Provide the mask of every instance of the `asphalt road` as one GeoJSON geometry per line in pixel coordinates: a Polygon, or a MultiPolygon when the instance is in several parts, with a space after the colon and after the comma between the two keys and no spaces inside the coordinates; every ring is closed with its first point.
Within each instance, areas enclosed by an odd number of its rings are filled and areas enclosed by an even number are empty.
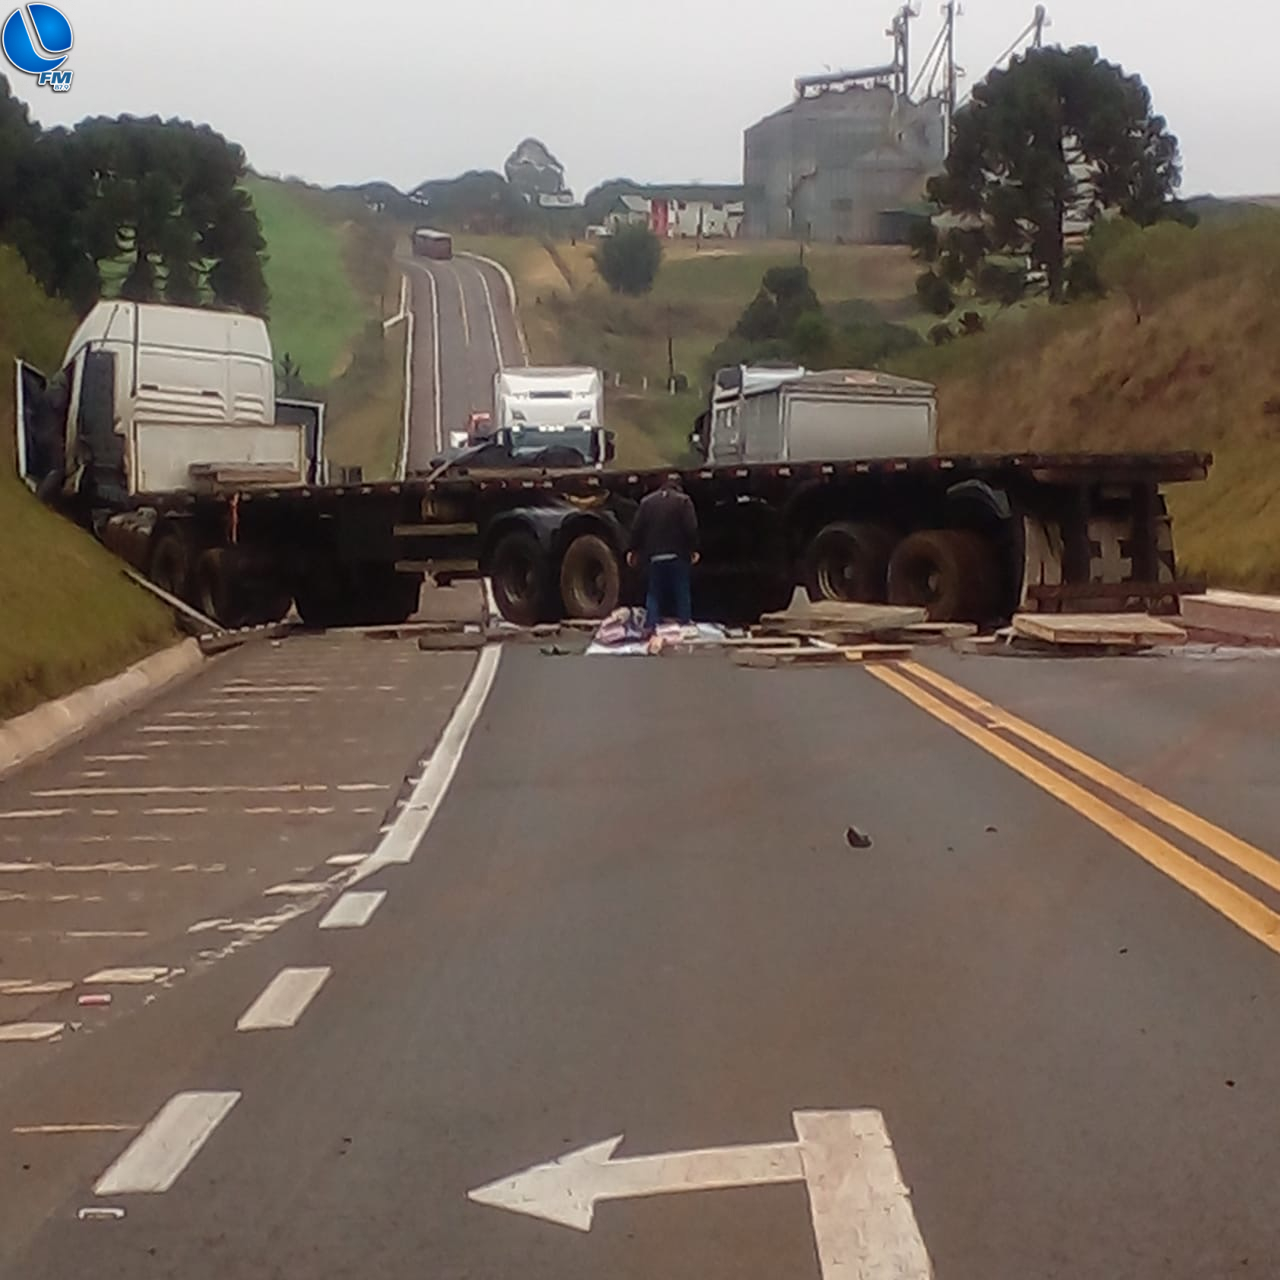
{"type": "MultiPolygon", "coordinates": [[[[383,894],[363,928],[323,929],[314,910],[154,993],[153,1002],[55,1043],[0,1045],[0,1275],[19,1277],[493,1277],[914,1276],[910,1237],[923,1244],[939,1278],[1173,1277],[1184,1280],[1280,1273],[1280,1161],[1270,1123],[1280,1082],[1280,1017],[1275,1002],[1280,893],[1232,865],[1244,855],[1229,835],[1267,843],[1276,803],[1259,784],[1276,773],[1274,658],[1065,663],[940,657],[885,670],[744,671],[717,655],[648,661],[544,656],[536,646],[508,646],[464,751],[453,753],[494,661],[487,657],[384,853],[430,824],[413,860],[365,864],[351,892],[383,894]],[[616,1151],[510,1191],[467,1193],[621,1134],[616,1151]],[[910,1202],[884,1172],[882,1147],[852,1141],[871,1116],[889,1136],[910,1202]],[[594,1191],[603,1195],[587,1231],[509,1211],[493,1199],[572,1218],[594,1191]],[[847,1111],[859,1119],[824,1147],[811,1131],[847,1111]],[[1137,781],[1185,807],[1156,815],[1137,781]]],[[[349,768],[315,776],[377,779],[381,739],[399,716],[350,723],[349,768]]],[[[243,826],[228,832],[237,854],[267,846],[243,826]]],[[[317,733],[295,740],[300,774],[317,733]]]]}
{"type": "Polygon", "coordinates": [[[525,362],[505,278],[491,264],[460,255],[447,262],[406,258],[403,264],[410,282],[416,329],[409,470],[424,470],[447,443],[449,431],[463,430],[471,412],[493,412],[493,378],[499,367],[525,362]]]}

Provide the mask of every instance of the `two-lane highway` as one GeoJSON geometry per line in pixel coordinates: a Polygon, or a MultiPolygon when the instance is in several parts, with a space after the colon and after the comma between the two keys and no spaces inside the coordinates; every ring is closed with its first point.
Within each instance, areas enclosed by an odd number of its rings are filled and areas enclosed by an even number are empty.
{"type": "Polygon", "coordinates": [[[649,661],[548,656],[528,645],[488,653],[375,862],[357,870],[335,928],[317,913],[282,928],[89,1039],[6,1047],[31,1065],[0,1091],[4,1187],[23,1193],[5,1218],[0,1273],[38,1280],[60,1277],[564,1276],[769,1277],[1090,1277],[1195,1279],[1280,1272],[1280,1160],[1273,1133],[1280,1064],[1276,935],[1254,927],[1279,907],[1268,843],[1276,802],[1255,785],[1279,767],[1273,659],[1067,662],[936,659],[875,670],[745,671],[714,655],[649,661]],[[1197,762],[1187,770],[1175,742],[1142,738],[1144,724],[1181,731],[1197,762]],[[1200,892],[1213,877],[1240,891],[1216,902],[1200,892]]]}
{"type": "Polygon", "coordinates": [[[492,412],[494,375],[500,367],[526,362],[508,279],[490,262],[460,254],[451,260],[406,259],[402,262],[409,280],[415,317],[414,394],[411,411],[409,470],[423,470],[446,448],[450,432],[464,429],[471,412],[492,412]]]}

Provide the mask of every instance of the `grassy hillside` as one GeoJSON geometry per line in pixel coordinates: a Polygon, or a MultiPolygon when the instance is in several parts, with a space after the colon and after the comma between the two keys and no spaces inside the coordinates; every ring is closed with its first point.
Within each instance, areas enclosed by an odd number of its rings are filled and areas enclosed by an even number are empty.
{"type": "Polygon", "coordinates": [[[1212,450],[1218,460],[1208,484],[1180,486],[1171,493],[1182,570],[1225,586],[1280,592],[1280,323],[1280,215],[1262,212],[1241,221],[1198,228],[1162,227],[1134,236],[1102,262],[1112,293],[1105,301],[1034,311],[981,336],[908,356],[901,369],[939,382],[943,444],[950,449],[1100,450],[1194,448],[1212,450]]]}
{"type": "Polygon", "coordinates": [[[385,334],[381,322],[399,309],[399,273],[392,270],[395,236],[393,225],[368,213],[358,193],[324,191],[304,184],[253,176],[246,181],[260,219],[267,246],[266,278],[271,295],[269,326],[278,366],[287,354],[299,371],[307,393],[327,402],[328,455],[336,465],[361,465],[369,477],[390,477],[398,452],[401,409],[404,331],[401,326],[385,334]]]}
{"type": "MultiPolygon", "coordinates": [[[[622,375],[623,387],[609,390],[608,422],[619,432],[619,459],[629,466],[659,465],[684,454],[691,423],[707,400],[702,365],[755,294],[766,269],[798,261],[796,244],[760,242],[705,242],[699,251],[692,242],[668,242],[654,291],[641,299],[612,296],[595,275],[590,243],[546,245],[532,238],[457,237],[457,246],[498,259],[513,273],[533,359],[541,364],[563,361],[597,366],[622,375]],[[671,337],[676,371],[689,378],[690,392],[673,397],[665,393],[668,332],[671,337]],[[641,390],[646,377],[652,390],[641,390]]],[[[857,298],[874,302],[890,317],[914,313],[914,282],[917,270],[905,250],[855,246],[813,246],[804,253],[815,289],[825,304],[857,298]]]]}
{"type": "MultiPolygon", "coordinates": [[[[116,672],[175,638],[168,611],[122,576],[119,563],[86,534],[41,506],[15,477],[13,463],[15,443],[12,392],[0,393],[0,439],[5,457],[0,469],[0,593],[4,621],[0,628],[0,719],[19,713],[42,701],[116,672]]],[[[75,322],[69,310],[49,300],[28,276],[17,253],[0,246],[0,366],[9,371],[16,356],[46,370],[56,369],[75,322]]]]}

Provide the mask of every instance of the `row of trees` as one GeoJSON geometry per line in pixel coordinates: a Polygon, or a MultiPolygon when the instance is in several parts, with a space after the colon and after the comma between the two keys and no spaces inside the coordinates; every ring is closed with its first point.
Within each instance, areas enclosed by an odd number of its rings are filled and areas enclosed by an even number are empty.
{"type": "Polygon", "coordinates": [[[251,198],[240,184],[247,170],[243,151],[206,126],[149,118],[91,118],[70,129],[40,130],[0,76],[0,239],[14,245],[44,289],[83,310],[104,294],[187,305],[213,304],[265,316],[269,300],[263,269],[265,244],[251,198]]]}

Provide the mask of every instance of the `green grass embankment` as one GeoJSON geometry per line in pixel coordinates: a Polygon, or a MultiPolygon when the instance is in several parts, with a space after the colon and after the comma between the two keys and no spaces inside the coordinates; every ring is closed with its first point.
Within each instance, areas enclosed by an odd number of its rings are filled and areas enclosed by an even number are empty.
{"type": "Polygon", "coordinates": [[[327,407],[328,458],[336,466],[361,466],[369,479],[391,477],[397,458],[402,417],[404,333],[402,325],[385,332],[381,322],[398,311],[400,271],[394,269],[395,229],[367,211],[358,194],[324,191],[303,184],[254,176],[246,180],[267,242],[266,280],[271,294],[269,327],[278,369],[288,355],[305,385],[299,393],[323,400],[327,407]]]}
{"type": "MultiPolygon", "coordinates": [[[[42,506],[15,476],[14,400],[10,390],[0,396],[0,534],[0,719],[16,715],[44,701],[113,674],[176,638],[169,611],[122,576],[120,563],[86,533],[42,506]]],[[[30,277],[15,250],[0,246],[0,367],[10,371],[17,356],[48,372],[56,370],[75,324],[69,309],[48,299],[30,277]]]]}
{"type": "Polygon", "coordinates": [[[1169,226],[1142,233],[1102,264],[1112,290],[1106,300],[1027,312],[978,336],[907,356],[894,367],[939,383],[942,445],[949,450],[1130,451],[1189,449],[1213,451],[1217,460],[1209,481],[1170,488],[1181,571],[1220,586],[1280,592],[1280,217],[1264,212],[1233,224],[1208,224],[1194,230],[1169,226]]]}

